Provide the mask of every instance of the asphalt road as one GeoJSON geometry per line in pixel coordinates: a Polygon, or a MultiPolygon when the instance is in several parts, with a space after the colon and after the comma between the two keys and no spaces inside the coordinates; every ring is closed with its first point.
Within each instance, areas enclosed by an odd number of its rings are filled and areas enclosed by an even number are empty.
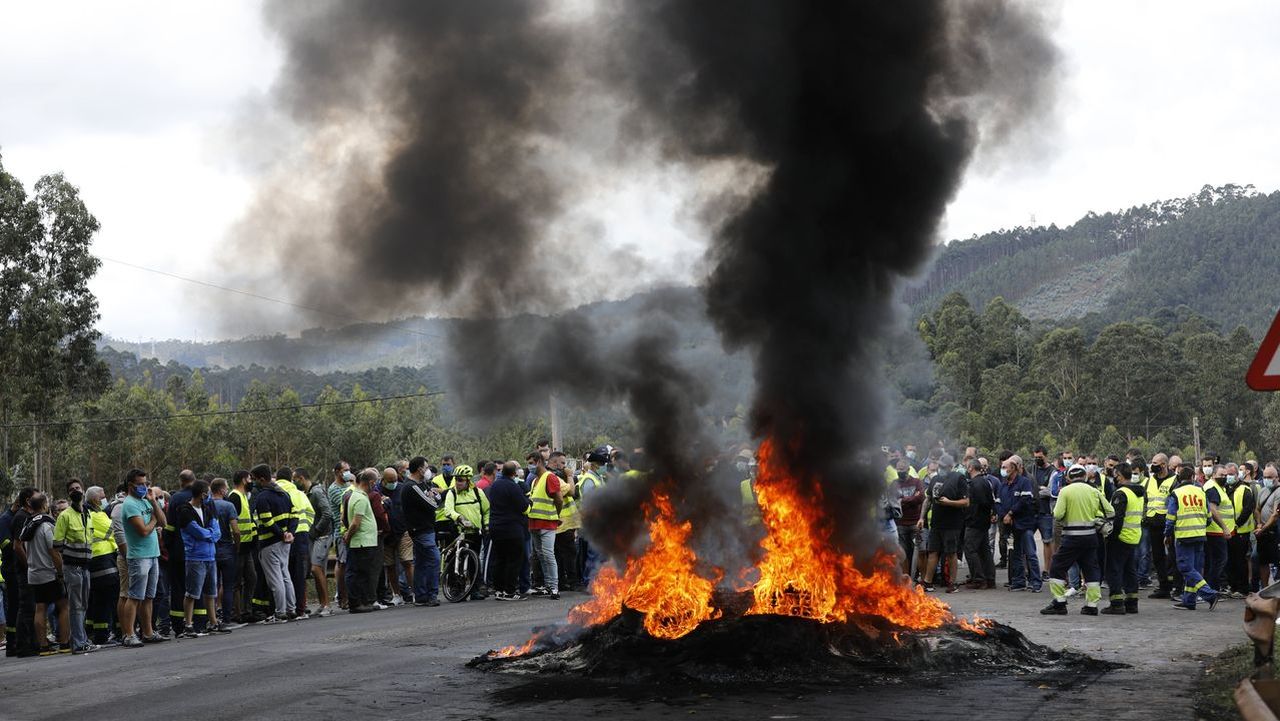
{"type": "Polygon", "coordinates": [[[114,648],[86,655],[0,661],[0,719],[91,719],[97,721],[163,719],[353,719],[676,718],[789,719],[793,718],[944,719],[973,715],[988,719],[1053,718],[1052,713],[1114,719],[1193,719],[1188,688],[1206,658],[1242,640],[1242,602],[1223,602],[1216,611],[1176,612],[1165,602],[1144,602],[1140,615],[1119,618],[1079,616],[1074,602],[1070,617],[1041,617],[1035,612],[1048,601],[1047,595],[986,590],[945,596],[959,614],[981,613],[1019,628],[1035,641],[1129,664],[1133,667],[1085,678],[1066,690],[1016,677],[961,676],[952,683],[923,685],[904,682],[872,688],[771,688],[701,691],[602,685],[582,680],[530,681],[467,669],[464,662],[487,650],[524,641],[533,626],[562,619],[570,606],[586,597],[570,593],[558,602],[537,598],[520,603],[474,602],[430,608],[401,608],[360,616],[346,615],[270,627],[247,627],[227,636],[171,642],[136,650],[114,648]]]}

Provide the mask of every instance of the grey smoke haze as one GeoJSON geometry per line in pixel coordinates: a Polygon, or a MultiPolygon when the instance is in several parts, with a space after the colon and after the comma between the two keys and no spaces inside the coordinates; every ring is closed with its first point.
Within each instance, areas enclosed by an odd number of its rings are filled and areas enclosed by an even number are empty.
{"type": "Polygon", "coordinates": [[[557,307],[578,278],[636,275],[626,260],[590,252],[592,239],[548,233],[578,175],[562,173],[554,152],[589,140],[616,161],[659,147],[661,162],[694,168],[728,163],[739,175],[697,192],[710,237],[704,307],[730,352],[748,352],[755,364],[752,432],[781,440],[782,453],[809,493],[822,493],[842,539],[857,547],[880,484],[876,470],[857,460],[859,451],[877,445],[883,410],[871,348],[892,321],[891,300],[896,283],[926,260],[942,214],[976,148],[1017,145],[1050,101],[1056,53],[1034,8],[1014,2],[914,0],[892,3],[738,1],[603,3],[568,21],[554,4],[500,0],[441,4],[391,0],[377,3],[268,3],[266,16],[286,45],[286,65],[273,98],[302,129],[324,164],[302,179],[321,188],[309,211],[264,192],[247,222],[243,253],[292,268],[285,285],[292,296],[322,308],[338,297],[343,307],[362,314],[411,312],[431,298],[453,298],[470,319],[450,339],[448,378],[463,407],[487,414],[558,391],[582,401],[619,398],[628,402],[653,471],[647,483],[611,491],[586,519],[588,533],[620,552],[638,531],[637,502],[661,483],[704,535],[728,535],[738,516],[731,486],[707,481],[703,406],[716,390],[709,368],[681,368],[671,343],[682,317],[705,310],[656,299],[625,329],[596,327],[571,314],[549,322],[511,320],[511,314],[557,307]],[[584,133],[595,117],[580,111],[601,111],[601,133],[584,133]],[[603,91],[621,104],[583,96],[603,91]]]}

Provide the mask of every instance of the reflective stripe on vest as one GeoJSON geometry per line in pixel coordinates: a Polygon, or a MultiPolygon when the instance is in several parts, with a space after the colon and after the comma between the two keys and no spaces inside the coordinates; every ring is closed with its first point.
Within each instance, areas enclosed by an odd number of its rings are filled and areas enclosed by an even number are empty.
{"type": "Polygon", "coordinates": [[[1191,483],[1173,489],[1173,494],[1177,499],[1177,515],[1174,525],[1174,534],[1175,540],[1194,539],[1203,539],[1206,531],[1207,503],[1204,491],[1191,483]]]}
{"type": "MultiPolygon", "coordinates": [[[[1246,483],[1242,482],[1237,488],[1233,496],[1233,509],[1239,509],[1243,507],[1244,503],[1244,494],[1246,490],[1251,490],[1246,483]]],[[[1255,524],[1252,512],[1244,523],[1237,524],[1235,528],[1236,532],[1241,534],[1250,533],[1254,530],[1255,524]]]]}
{"type": "Polygon", "coordinates": [[[558,521],[559,517],[554,501],[546,491],[548,477],[552,474],[547,470],[535,480],[530,496],[532,504],[528,511],[528,517],[533,520],[558,521]]]}
{"type": "Polygon", "coordinates": [[[1165,516],[1167,512],[1167,505],[1168,487],[1153,476],[1148,476],[1145,481],[1146,501],[1145,518],[1153,518],[1157,516],[1165,516]]]}
{"type": "Polygon", "coordinates": [[[1126,509],[1121,530],[1118,535],[1118,539],[1125,544],[1137,545],[1141,539],[1141,525],[1144,513],[1142,501],[1134,491],[1126,486],[1122,485],[1119,490],[1126,496],[1126,509]]]}
{"type": "Polygon", "coordinates": [[[256,538],[256,529],[249,506],[249,500],[246,494],[237,489],[230,490],[230,495],[239,497],[240,501],[237,516],[237,522],[240,534],[240,542],[243,544],[253,542],[256,538]]]}
{"type": "Polygon", "coordinates": [[[1217,489],[1220,501],[1217,507],[1220,515],[1226,528],[1221,527],[1213,520],[1212,516],[1208,516],[1206,529],[1209,534],[1224,534],[1234,531],[1235,525],[1235,519],[1234,506],[1229,493],[1217,483],[1216,479],[1210,479],[1205,485],[1203,490],[1207,497],[1207,492],[1211,489],[1217,489]]]}

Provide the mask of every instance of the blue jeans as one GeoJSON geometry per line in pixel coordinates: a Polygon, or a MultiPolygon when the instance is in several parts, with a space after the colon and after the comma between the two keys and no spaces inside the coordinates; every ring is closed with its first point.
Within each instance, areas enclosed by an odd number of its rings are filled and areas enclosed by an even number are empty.
{"type": "Polygon", "coordinates": [[[1150,530],[1145,524],[1142,528],[1142,533],[1138,548],[1137,574],[1140,581],[1144,581],[1150,578],[1151,566],[1152,566],[1150,540],[1150,530]]]}
{"type": "MultiPolygon", "coordinates": [[[[217,591],[217,574],[216,561],[204,561],[186,560],[185,565],[185,597],[199,601],[204,598],[215,596],[217,591]]],[[[210,619],[210,623],[216,623],[216,619],[210,619]]]]}
{"type": "Polygon", "coordinates": [[[439,581],[441,558],[434,530],[420,532],[412,537],[413,545],[414,573],[414,594],[416,602],[423,602],[437,599],[439,588],[439,581]]]}
{"type": "Polygon", "coordinates": [[[1020,529],[1011,530],[1012,548],[1008,567],[1011,588],[1021,588],[1029,586],[1034,589],[1039,589],[1044,585],[1036,551],[1035,540],[1036,528],[1020,529]]]}
{"type": "Polygon", "coordinates": [[[1184,605],[1195,608],[1197,596],[1207,601],[1217,596],[1215,589],[1209,585],[1201,574],[1199,569],[1205,564],[1206,543],[1199,541],[1190,542],[1176,541],[1175,546],[1176,561],[1178,569],[1183,578],[1184,586],[1182,600],[1184,605]]]}
{"type": "Polygon", "coordinates": [[[537,529],[531,531],[532,545],[537,555],[543,578],[544,586],[554,593],[558,591],[559,576],[555,550],[556,530],[537,529]]]}
{"type": "Polygon", "coordinates": [[[85,623],[90,593],[90,573],[87,567],[75,566],[68,564],[64,566],[64,579],[68,599],[69,611],[70,635],[73,649],[82,648],[89,645],[89,640],[86,632],[85,623]]]}

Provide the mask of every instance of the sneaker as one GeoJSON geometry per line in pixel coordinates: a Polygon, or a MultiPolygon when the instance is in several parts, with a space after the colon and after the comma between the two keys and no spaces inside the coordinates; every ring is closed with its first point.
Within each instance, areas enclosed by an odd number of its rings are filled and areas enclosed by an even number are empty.
{"type": "Polygon", "coordinates": [[[145,644],[135,635],[129,635],[122,640],[121,646],[125,648],[140,648],[145,644]]]}
{"type": "Polygon", "coordinates": [[[1026,591],[1027,587],[1024,585],[1020,585],[1016,586],[1008,586],[1006,590],[1010,592],[1019,592],[1026,591]]]}
{"type": "Polygon", "coordinates": [[[1055,601],[1050,603],[1047,607],[1041,609],[1039,614],[1046,615],[1068,615],[1067,607],[1065,603],[1060,603],[1055,601]]]}
{"type": "Polygon", "coordinates": [[[329,617],[333,615],[332,609],[328,606],[324,606],[317,612],[316,616],[321,618],[325,618],[329,617]]]}
{"type": "Polygon", "coordinates": [[[1181,601],[1178,601],[1172,604],[1173,608],[1181,610],[1194,611],[1196,606],[1186,604],[1181,601]]]}
{"type": "Polygon", "coordinates": [[[233,631],[225,624],[218,624],[207,629],[208,634],[218,634],[222,635],[229,634],[233,631]]]}
{"type": "Polygon", "coordinates": [[[930,584],[927,583],[919,585],[921,589],[922,587],[925,593],[931,593],[935,591],[935,587],[930,584]]]}
{"type": "Polygon", "coordinates": [[[402,596],[398,594],[394,594],[389,605],[397,607],[400,606],[405,605],[405,602],[402,596]]]}
{"type": "Polygon", "coordinates": [[[1041,593],[1044,587],[1040,586],[1036,586],[1029,589],[1030,593],[1041,593]]]}
{"type": "Polygon", "coordinates": [[[953,594],[959,591],[959,587],[955,585],[949,585],[946,590],[945,593],[949,594],[953,594]]]}
{"type": "Polygon", "coordinates": [[[505,601],[510,600],[510,596],[506,593],[501,591],[497,591],[493,596],[495,600],[501,601],[505,601]]]}
{"type": "Polygon", "coordinates": [[[249,624],[242,623],[236,622],[238,623],[227,623],[221,624],[221,628],[222,628],[229,632],[243,628],[249,624]]]}
{"type": "Polygon", "coordinates": [[[77,647],[72,650],[72,655],[83,655],[97,650],[98,646],[91,644],[77,647]]]}
{"type": "Polygon", "coordinates": [[[290,611],[285,614],[285,619],[289,621],[294,621],[299,619],[299,614],[295,611],[290,611]]]}
{"type": "Polygon", "coordinates": [[[202,636],[203,634],[198,633],[193,629],[187,629],[181,636],[182,638],[193,639],[197,638],[202,636]]]}
{"type": "Polygon", "coordinates": [[[1158,590],[1148,594],[1147,598],[1152,599],[1170,599],[1171,595],[1169,591],[1162,590],[1158,590]]]}
{"type": "Polygon", "coordinates": [[[168,636],[158,633],[154,633],[150,636],[141,638],[143,643],[152,644],[161,643],[170,640],[168,636]]]}
{"type": "Polygon", "coordinates": [[[1064,594],[1065,597],[1068,598],[1074,597],[1080,593],[1079,589],[1073,588],[1068,588],[1064,594]]]}
{"type": "Polygon", "coordinates": [[[549,593],[548,589],[545,587],[536,587],[531,590],[530,595],[535,596],[543,596],[549,593]]]}
{"type": "Polygon", "coordinates": [[[268,617],[261,622],[261,625],[273,625],[287,623],[288,621],[287,617],[273,615],[268,617]]]}
{"type": "Polygon", "coordinates": [[[1207,600],[1210,612],[1214,610],[1220,599],[1220,595],[1215,594],[1215,595],[1207,600]]]}
{"type": "Polygon", "coordinates": [[[46,646],[38,649],[37,655],[42,657],[55,655],[58,653],[58,649],[53,646],[46,646]]]}
{"type": "Polygon", "coordinates": [[[1086,615],[1095,616],[1099,615],[1099,611],[1097,607],[1093,606],[1083,606],[1080,610],[1081,615],[1086,615]]]}
{"type": "Polygon", "coordinates": [[[556,590],[550,590],[547,595],[548,598],[552,600],[560,600],[560,593],[556,590]]]}
{"type": "Polygon", "coordinates": [[[390,607],[380,602],[374,602],[371,607],[376,610],[384,610],[390,607]]]}
{"type": "Polygon", "coordinates": [[[349,613],[354,614],[370,613],[376,610],[373,606],[365,605],[354,605],[347,609],[349,613]]]}

